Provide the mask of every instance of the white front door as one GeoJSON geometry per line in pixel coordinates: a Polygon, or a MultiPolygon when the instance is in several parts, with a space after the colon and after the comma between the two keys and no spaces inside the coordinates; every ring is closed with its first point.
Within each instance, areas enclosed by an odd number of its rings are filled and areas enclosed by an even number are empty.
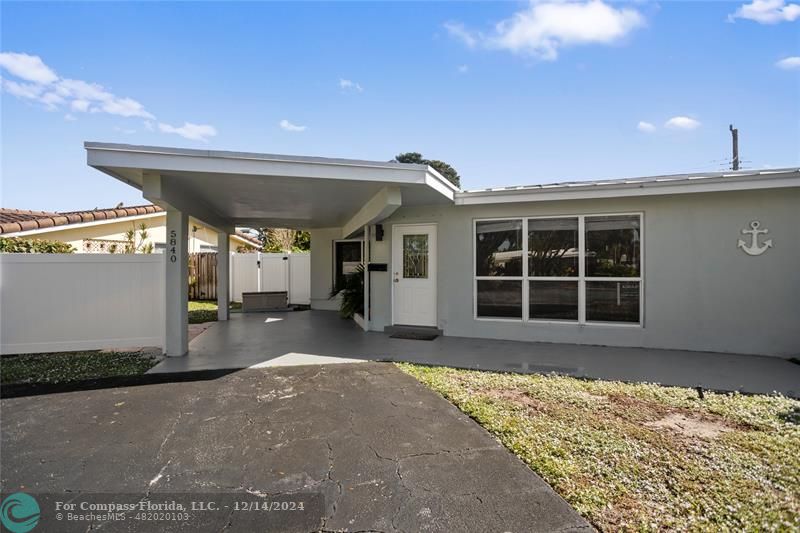
{"type": "Polygon", "coordinates": [[[402,325],[437,326],[436,307],[436,225],[430,224],[416,225],[394,225],[392,231],[392,248],[393,324],[402,325]]]}

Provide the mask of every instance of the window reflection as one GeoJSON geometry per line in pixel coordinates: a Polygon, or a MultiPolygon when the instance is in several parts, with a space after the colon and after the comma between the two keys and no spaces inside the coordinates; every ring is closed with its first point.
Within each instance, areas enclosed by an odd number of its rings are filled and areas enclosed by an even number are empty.
{"type": "Polygon", "coordinates": [[[529,284],[529,318],[536,319],[569,320],[578,321],[578,281],[545,281],[531,280],[529,284]]]}
{"type": "Polygon", "coordinates": [[[522,220],[503,220],[501,221],[489,221],[476,223],[476,272],[478,276],[522,276],[522,220]]]}
{"type": "Polygon", "coordinates": [[[626,322],[636,323],[640,321],[640,282],[604,281],[588,281],[586,285],[586,320],[591,321],[626,322]]]}
{"type": "Polygon", "coordinates": [[[528,221],[528,268],[530,276],[577,276],[579,255],[578,248],[578,218],[560,218],[558,219],[532,219],[528,221]]]}
{"type": "Polygon", "coordinates": [[[586,217],[585,221],[586,243],[586,275],[594,277],[638,277],[640,273],[640,255],[641,251],[640,228],[640,220],[638,215],[626,215],[622,216],[608,216],[586,217]]]}
{"type": "Polygon", "coordinates": [[[493,318],[522,318],[522,282],[509,280],[477,280],[477,313],[478,317],[493,318]]]}

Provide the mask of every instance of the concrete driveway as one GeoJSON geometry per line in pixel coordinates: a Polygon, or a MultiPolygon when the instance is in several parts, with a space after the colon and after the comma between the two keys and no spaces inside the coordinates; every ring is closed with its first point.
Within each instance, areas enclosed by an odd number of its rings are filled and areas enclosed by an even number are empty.
{"type": "MultiPolygon", "coordinates": [[[[208,513],[190,529],[238,531],[270,530],[293,531],[560,531],[592,529],[588,524],[535,474],[463,413],[389,363],[363,363],[243,370],[212,381],[160,384],[2,400],[2,491],[80,495],[84,493],[133,493],[154,498],[163,493],[227,493],[239,497],[268,499],[307,494],[319,496],[320,505],[278,523],[271,516],[240,512],[208,513]]],[[[110,531],[189,530],[189,526],[148,524],[152,529],[136,529],[131,522],[95,522],[110,531]]],[[[48,530],[44,508],[40,530],[48,530]]]]}
{"type": "Polygon", "coordinates": [[[800,397],[800,365],[776,357],[670,350],[545,343],[441,336],[432,341],[396,339],[379,332],[364,332],[351,320],[342,320],[336,312],[312,310],[300,312],[231,314],[231,320],[216,323],[190,343],[188,356],[167,358],[151,370],[152,374],[200,370],[242,368],[290,364],[361,360],[396,361],[507,372],[556,373],[586,378],[639,382],[644,381],[669,385],[762,394],[778,392],[791,397],[800,397]]]}

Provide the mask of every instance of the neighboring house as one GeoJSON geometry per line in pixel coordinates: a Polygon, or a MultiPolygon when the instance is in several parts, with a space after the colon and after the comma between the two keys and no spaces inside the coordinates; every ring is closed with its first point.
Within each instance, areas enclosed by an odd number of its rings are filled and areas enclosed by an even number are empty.
{"type": "MultiPolygon", "coordinates": [[[[352,273],[356,262],[366,263],[363,328],[375,331],[399,325],[437,328],[449,336],[757,354],[784,357],[800,355],[800,169],[718,172],[498,188],[470,191],[460,190],[427,165],[95,143],[86,143],[89,165],[141,191],[147,200],[170,207],[167,225],[179,242],[191,239],[187,217],[203,220],[224,232],[236,226],[297,228],[311,230],[311,306],[329,310],[339,304],[328,297],[335,280],[352,273]]],[[[181,355],[188,351],[179,323],[186,323],[185,288],[186,257],[171,256],[166,269],[166,354],[181,355]]],[[[218,298],[228,299],[223,286],[218,298]]]]}
{"type": "MultiPolygon", "coordinates": [[[[64,242],[72,245],[77,253],[123,253],[126,241],[126,232],[132,229],[137,231],[136,242],[139,242],[139,229],[144,223],[148,236],[147,242],[154,244],[154,252],[163,252],[166,246],[166,212],[155,204],[107,209],[94,209],[89,211],[61,212],[34,211],[0,208],[0,237],[25,237],[64,242]]],[[[217,248],[217,232],[192,218],[189,222],[188,252],[215,252],[217,248]]],[[[252,236],[238,231],[229,236],[229,250],[234,251],[260,250],[260,242],[252,236]]]]}

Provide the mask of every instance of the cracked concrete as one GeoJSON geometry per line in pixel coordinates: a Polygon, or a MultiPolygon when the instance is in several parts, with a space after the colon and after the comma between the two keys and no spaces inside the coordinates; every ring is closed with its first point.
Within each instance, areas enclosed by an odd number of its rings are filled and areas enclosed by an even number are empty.
{"type": "MultiPolygon", "coordinates": [[[[162,384],[2,400],[3,492],[117,492],[142,494],[223,492],[265,499],[305,493],[322,493],[325,506],[315,515],[279,524],[259,522],[258,516],[226,512],[202,525],[205,531],[373,531],[378,532],[455,531],[566,531],[592,528],[535,474],[454,406],[387,363],[363,363],[243,370],[213,381],[162,384]]],[[[103,530],[118,531],[119,524],[103,523],[103,530]]]]}

